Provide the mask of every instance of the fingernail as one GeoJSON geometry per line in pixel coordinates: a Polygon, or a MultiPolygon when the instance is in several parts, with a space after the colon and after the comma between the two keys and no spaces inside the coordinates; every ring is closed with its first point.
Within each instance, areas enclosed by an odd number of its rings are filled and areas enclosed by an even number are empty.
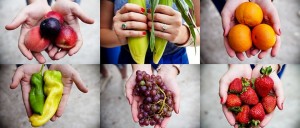
{"type": "Polygon", "coordinates": [[[147,12],[150,13],[152,11],[149,9],[147,9],[147,12]]]}
{"type": "Polygon", "coordinates": [[[279,33],[281,36],[281,29],[279,29],[279,33]]]}
{"type": "Polygon", "coordinates": [[[222,96],[220,99],[220,104],[222,104],[223,100],[222,96]]]}
{"type": "Polygon", "coordinates": [[[142,34],[145,35],[146,35],[146,34],[145,30],[142,34]]]}
{"type": "Polygon", "coordinates": [[[143,9],[142,7],[141,10],[144,14],[145,10],[144,7],[143,9]]]}
{"type": "Polygon", "coordinates": [[[283,109],[283,102],[282,104],[282,111],[283,109]]]}

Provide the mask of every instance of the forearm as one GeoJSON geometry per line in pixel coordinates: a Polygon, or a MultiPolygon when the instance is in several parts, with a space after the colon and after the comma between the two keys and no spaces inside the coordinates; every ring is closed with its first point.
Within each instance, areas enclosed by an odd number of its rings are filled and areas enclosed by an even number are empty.
{"type": "Polygon", "coordinates": [[[176,68],[180,68],[175,66],[176,65],[168,64],[163,64],[159,66],[157,70],[159,75],[160,75],[160,76],[165,78],[166,77],[171,78],[169,77],[173,78],[176,78],[179,73],[179,70],[181,70],[176,68]]]}
{"type": "Polygon", "coordinates": [[[118,38],[114,31],[110,29],[105,28],[101,28],[100,31],[101,31],[100,36],[100,43],[101,47],[111,48],[113,47],[120,46],[122,45],[118,39],[118,38]]]}

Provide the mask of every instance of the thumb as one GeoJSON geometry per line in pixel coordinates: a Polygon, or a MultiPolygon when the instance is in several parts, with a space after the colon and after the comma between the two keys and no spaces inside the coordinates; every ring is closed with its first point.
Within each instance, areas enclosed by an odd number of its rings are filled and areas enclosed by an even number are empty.
{"type": "Polygon", "coordinates": [[[19,84],[24,75],[23,70],[22,72],[22,68],[17,68],[17,69],[12,79],[12,82],[10,86],[11,89],[15,89],[19,84]]]}
{"type": "Polygon", "coordinates": [[[77,87],[81,92],[86,93],[88,92],[88,90],[86,86],[84,84],[78,73],[77,72],[72,75],[72,79],[73,79],[77,87]]]}
{"type": "Polygon", "coordinates": [[[227,10],[222,10],[221,14],[222,20],[223,34],[223,36],[227,36],[229,31],[230,27],[231,13],[227,10]]]}
{"type": "Polygon", "coordinates": [[[95,21],[91,18],[89,18],[86,14],[85,15],[83,11],[78,4],[74,3],[74,5],[72,9],[71,9],[73,14],[77,17],[82,21],[88,24],[93,24],[94,22],[95,21]]]}
{"type": "Polygon", "coordinates": [[[271,12],[270,15],[270,19],[273,25],[272,26],[277,35],[281,36],[279,35],[281,35],[280,24],[280,20],[276,9],[273,9],[275,10],[271,12]]]}
{"type": "Polygon", "coordinates": [[[27,14],[23,13],[23,9],[15,18],[11,23],[5,26],[6,29],[9,30],[13,30],[19,27],[22,23],[26,21],[27,17],[27,14]]]}

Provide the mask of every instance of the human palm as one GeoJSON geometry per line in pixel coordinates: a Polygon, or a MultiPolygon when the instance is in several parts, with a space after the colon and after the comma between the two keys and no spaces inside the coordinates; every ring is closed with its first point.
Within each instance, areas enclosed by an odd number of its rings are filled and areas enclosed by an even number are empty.
{"type": "Polygon", "coordinates": [[[45,63],[45,60],[42,54],[40,53],[34,52],[30,52],[30,50],[26,48],[25,43],[25,36],[30,29],[40,24],[40,23],[43,19],[44,15],[51,10],[51,8],[47,3],[46,1],[37,1],[25,7],[15,18],[12,22],[4,27],[8,30],[13,30],[17,28],[21,25],[22,25],[20,34],[18,42],[18,46],[21,52],[27,59],[32,60],[34,56],[38,62],[41,63],[45,63]]]}

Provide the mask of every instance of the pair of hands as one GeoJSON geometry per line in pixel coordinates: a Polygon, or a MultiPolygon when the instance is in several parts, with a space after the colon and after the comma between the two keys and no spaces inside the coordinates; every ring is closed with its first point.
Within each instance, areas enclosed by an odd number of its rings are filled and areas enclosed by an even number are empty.
{"type": "MultiPolygon", "coordinates": [[[[225,104],[227,99],[227,94],[230,83],[236,78],[240,78],[242,77],[250,79],[253,78],[261,77],[260,70],[262,67],[266,67],[269,65],[256,65],[254,69],[252,70],[249,64],[241,64],[239,65],[230,65],[229,69],[222,77],[219,82],[219,90],[220,102],[222,105],[222,109],[227,120],[228,120],[229,124],[233,126],[233,124],[236,128],[238,127],[236,124],[235,118],[232,112],[228,110],[228,109],[225,104]]],[[[273,71],[269,76],[273,79],[274,83],[274,87],[273,88],[277,97],[277,107],[281,110],[283,109],[284,95],[283,89],[281,81],[277,75],[278,67],[278,65],[271,65],[273,71]]],[[[274,110],[273,112],[266,115],[264,119],[260,124],[261,128],[262,127],[266,126],[271,119],[274,113],[274,110]]]]}
{"type": "MultiPolygon", "coordinates": [[[[56,70],[61,72],[62,74],[62,81],[64,86],[62,99],[61,100],[58,109],[55,114],[51,119],[51,121],[55,121],[58,118],[62,116],[64,110],[71,91],[73,82],[75,82],[75,83],[77,87],[81,92],[86,93],[88,92],[88,90],[84,85],[83,81],[82,81],[78,72],[73,68],[69,65],[51,65],[48,70],[56,70]]],[[[33,114],[29,103],[29,93],[31,88],[30,84],[30,80],[33,73],[39,72],[41,65],[23,65],[18,68],[17,69],[12,79],[12,84],[11,82],[10,88],[13,89],[17,88],[19,84],[21,84],[22,94],[23,100],[28,117],[29,117],[33,114]]]]}
{"type": "MultiPolygon", "coordinates": [[[[272,51],[271,49],[263,51],[261,51],[257,48],[253,47],[249,50],[245,52],[248,58],[252,56],[254,56],[259,53],[258,58],[261,59],[266,56],[269,51],[271,50],[271,56],[274,57],[276,56],[280,47],[281,43],[280,37],[281,33],[280,28],[280,22],[277,10],[271,1],[272,0],[252,0],[252,2],[254,2],[260,6],[263,12],[264,17],[263,22],[270,24],[273,28],[276,34],[276,40],[275,44],[272,48],[272,51]]],[[[239,60],[244,61],[245,57],[243,53],[238,53],[236,52],[229,46],[227,37],[230,29],[235,25],[238,24],[235,20],[235,11],[237,7],[241,4],[245,2],[248,2],[248,0],[227,0],[225,5],[221,13],[222,19],[222,23],[224,34],[223,32],[224,40],[224,44],[227,52],[230,57],[234,57],[236,56],[239,60]]]]}
{"type": "Polygon", "coordinates": [[[61,50],[54,45],[50,44],[46,51],[52,60],[58,60],[62,58],[68,54],[71,56],[78,52],[81,47],[83,43],[79,25],[78,18],[82,21],[88,24],[93,24],[94,20],[88,17],[83,11],[78,4],[75,3],[70,0],[56,0],[55,4],[51,8],[48,4],[46,0],[37,0],[32,3],[24,8],[16,17],[12,22],[4,27],[8,30],[13,30],[17,28],[22,25],[20,34],[18,42],[18,46],[23,55],[28,59],[32,61],[33,57],[40,63],[45,63],[46,61],[41,53],[32,52],[28,49],[26,47],[24,43],[25,36],[30,29],[34,27],[39,25],[42,21],[47,13],[52,10],[60,13],[63,17],[66,24],[72,27],[75,31],[78,37],[75,47],[69,50],[61,50]]]}
{"type": "MultiPolygon", "coordinates": [[[[127,44],[127,37],[141,37],[146,36],[148,30],[152,29],[152,19],[151,14],[149,9],[148,15],[144,15],[145,9],[135,4],[126,3],[121,9],[117,11],[116,15],[113,18],[113,28],[121,44],[127,44]],[[122,24],[126,24],[126,30],[122,29],[122,24]]],[[[182,44],[188,40],[188,29],[182,24],[182,20],[181,13],[175,10],[171,7],[163,5],[158,5],[153,16],[154,20],[154,30],[155,36],[169,41],[176,44],[182,44]]]]}
{"type": "MultiPolygon", "coordinates": [[[[125,86],[126,88],[126,96],[130,105],[131,105],[132,117],[135,122],[137,122],[139,121],[138,116],[138,107],[142,104],[143,100],[138,96],[133,95],[133,90],[136,83],[135,78],[136,80],[136,71],[139,70],[144,71],[148,74],[153,74],[152,71],[151,65],[140,65],[134,64],[136,65],[132,65],[133,71],[132,75],[131,75],[127,81],[125,86]]],[[[177,114],[179,113],[180,101],[180,91],[178,86],[176,82],[176,77],[178,73],[177,69],[170,65],[162,65],[160,70],[158,71],[158,75],[162,76],[161,77],[168,89],[169,90],[173,92],[174,109],[177,114]]],[[[165,128],[167,124],[167,123],[170,119],[170,117],[166,117],[161,124],[162,125],[155,125],[155,128],[165,128]]]]}

